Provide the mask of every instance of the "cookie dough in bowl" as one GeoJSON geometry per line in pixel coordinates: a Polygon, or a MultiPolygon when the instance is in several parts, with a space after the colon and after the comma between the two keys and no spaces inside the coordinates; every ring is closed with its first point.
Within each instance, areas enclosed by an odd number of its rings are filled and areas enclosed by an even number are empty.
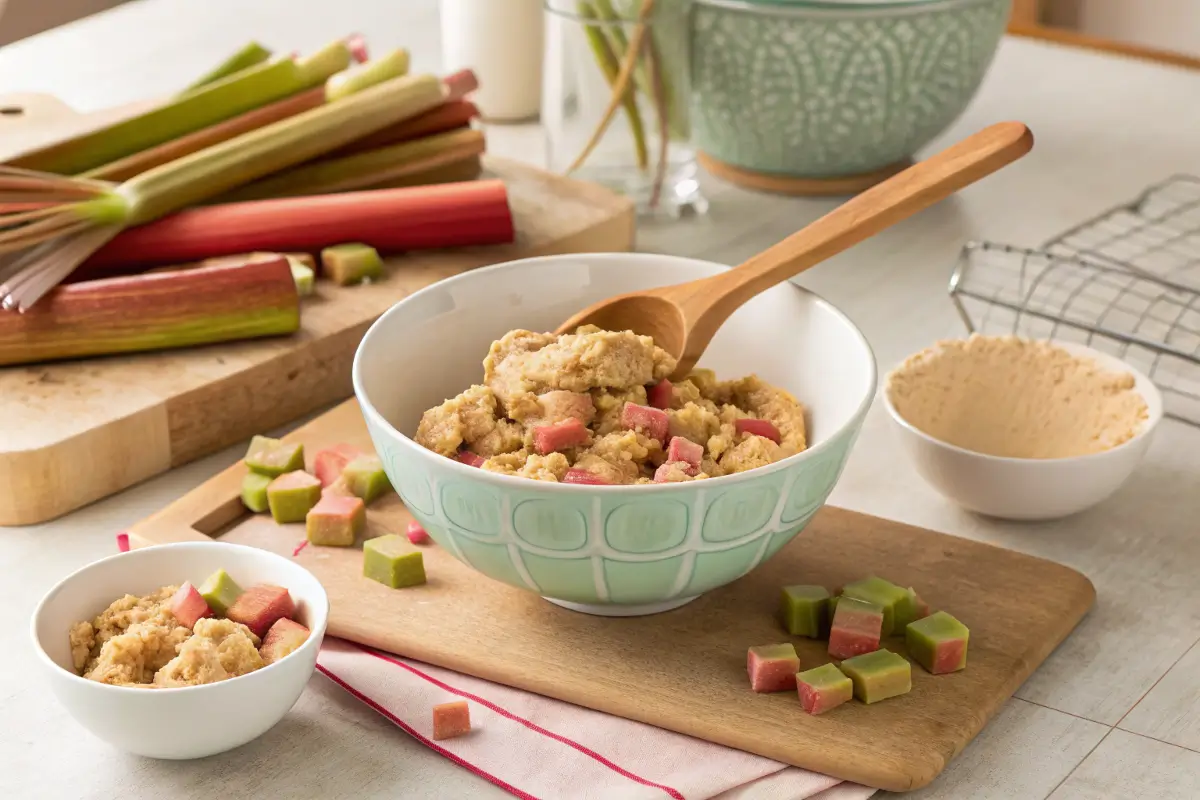
{"type": "Polygon", "coordinates": [[[933,487],[967,509],[991,516],[1013,519],[1052,519],[1081,511],[1108,497],[1126,480],[1143,455],[1162,412],[1161,396],[1146,376],[1112,356],[1075,343],[973,335],[965,340],[942,341],[909,357],[886,377],[884,392],[886,406],[918,471],[933,487]]]}
{"type": "Polygon", "coordinates": [[[548,333],[581,308],[621,293],[711,277],[727,266],[650,253],[561,255],[511,262],[466,273],[415,293],[389,310],[369,329],[356,355],[352,382],[375,447],[405,506],[445,550],[482,574],[576,610],[621,617],[669,610],[735,580],[774,556],[807,526],[836,484],[876,390],[875,356],[853,323],[824,300],[790,283],[774,287],[743,306],[721,327],[690,377],[667,384],[672,359],[645,336],[586,327],[561,338],[548,333]]]}

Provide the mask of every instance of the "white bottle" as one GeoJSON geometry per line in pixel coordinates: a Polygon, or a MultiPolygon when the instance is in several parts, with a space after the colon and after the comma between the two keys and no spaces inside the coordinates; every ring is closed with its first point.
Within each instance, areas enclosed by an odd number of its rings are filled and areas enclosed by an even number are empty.
{"type": "Polygon", "coordinates": [[[478,107],[484,119],[489,121],[512,122],[531,119],[538,115],[541,101],[543,46],[543,0],[440,0],[443,68],[446,73],[468,68],[474,70],[479,80],[479,88],[470,98],[478,107]]]}

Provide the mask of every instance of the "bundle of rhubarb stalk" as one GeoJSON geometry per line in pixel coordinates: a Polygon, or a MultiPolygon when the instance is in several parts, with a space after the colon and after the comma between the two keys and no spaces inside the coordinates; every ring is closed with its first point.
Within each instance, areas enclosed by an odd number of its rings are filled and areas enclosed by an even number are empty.
{"type": "Polygon", "coordinates": [[[409,56],[402,48],[372,59],[357,34],[305,56],[276,57],[255,42],[174,96],[138,116],[17,156],[0,166],[0,366],[290,334],[300,329],[301,298],[322,286],[377,281],[386,275],[382,256],[410,250],[506,243],[514,240],[513,220],[503,182],[479,179],[485,135],[471,124],[478,111],[466,98],[478,85],[470,70],[443,77],[409,73],[409,56]]]}

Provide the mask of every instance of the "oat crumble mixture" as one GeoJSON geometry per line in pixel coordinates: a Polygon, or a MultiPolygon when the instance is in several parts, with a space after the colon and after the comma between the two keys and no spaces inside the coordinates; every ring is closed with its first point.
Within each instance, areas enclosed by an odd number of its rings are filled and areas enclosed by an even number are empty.
{"type": "Polygon", "coordinates": [[[484,362],[484,381],[424,413],[414,439],[419,445],[452,459],[473,453],[481,469],[543,481],[589,482],[626,485],[699,480],[742,472],[774,463],[806,449],[804,408],[791,394],[752,375],[731,381],[718,381],[712,370],[696,369],[687,379],[652,390],[673,372],[677,361],[646,336],[582,326],[573,334],[559,335],[513,330],[492,344],[484,362]],[[577,434],[570,446],[555,447],[538,433],[556,427],[570,428],[577,434]],[[668,460],[668,454],[681,451],[669,445],[676,436],[688,441],[697,463],[668,460]],[[746,430],[746,420],[765,420],[755,430],[770,432],[766,435],[746,430]],[[567,473],[588,475],[596,480],[573,481],[567,473]],[[658,398],[658,408],[650,408],[648,390],[658,398]]]}
{"type": "Polygon", "coordinates": [[[244,625],[226,619],[202,618],[190,629],[179,624],[170,610],[171,598],[180,587],[168,586],[143,597],[124,595],[92,620],[79,622],[72,626],[69,635],[74,667],[83,678],[113,685],[155,688],[192,686],[211,683],[246,674],[265,666],[258,649],[261,640],[244,625]]]}

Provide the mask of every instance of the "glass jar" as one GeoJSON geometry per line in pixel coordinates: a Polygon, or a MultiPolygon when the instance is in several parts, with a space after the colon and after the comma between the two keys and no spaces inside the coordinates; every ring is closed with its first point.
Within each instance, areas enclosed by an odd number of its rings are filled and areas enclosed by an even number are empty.
{"type": "Polygon", "coordinates": [[[678,217],[686,211],[703,213],[708,206],[700,192],[694,151],[690,143],[689,25],[691,0],[655,0],[644,14],[645,0],[545,0],[546,24],[541,120],[545,134],[547,165],[552,171],[605,185],[632,198],[643,215],[678,217]]]}

